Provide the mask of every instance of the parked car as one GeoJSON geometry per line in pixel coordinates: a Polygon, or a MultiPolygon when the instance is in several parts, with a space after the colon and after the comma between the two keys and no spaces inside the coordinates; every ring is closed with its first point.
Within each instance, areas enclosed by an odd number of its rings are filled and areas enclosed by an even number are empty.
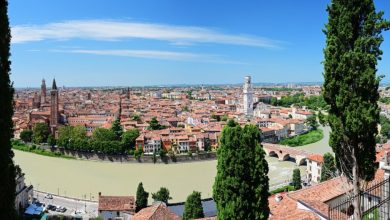
{"type": "Polygon", "coordinates": [[[64,207],[60,206],[55,209],[57,210],[55,211],[60,212],[64,213],[67,209],[64,207]]]}
{"type": "Polygon", "coordinates": [[[50,194],[48,194],[44,196],[46,197],[44,198],[49,199],[53,199],[53,196],[50,194]]]}
{"type": "Polygon", "coordinates": [[[56,210],[56,206],[50,205],[51,204],[47,205],[46,209],[47,207],[47,210],[54,211],[56,210]]]}

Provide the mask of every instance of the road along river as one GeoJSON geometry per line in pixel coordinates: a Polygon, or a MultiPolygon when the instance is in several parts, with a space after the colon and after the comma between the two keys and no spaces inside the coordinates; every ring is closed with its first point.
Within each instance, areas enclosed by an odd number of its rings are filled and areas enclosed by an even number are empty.
{"type": "MultiPolygon", "coordinates": [[[[136,195],[137,184],[142,181],[147,192],[155,192],[162,186],[167,187],[170,191],[173,198],[170,202],[178,202],[185,201],[186,197],[194,190],[201,192],[204,199],[212,196],[212,187],[216,173],[216,160],[174,164],[153,164],[119,163],[79,160],[71,160],[42,156],[30,153],[15,150],[15,163],[19,164],[26,176],[26,183],[32,183],[37,190],[50,192],[70,197],[79,198],[91,198],[96,200],[98,192],[102,192],[103,195],[136,195]]],[[[266,157],[270,169],[269,173],[270,185],[276,184],[291,178],[292,170],[297,167],[294,162],[286,161],[279,162],[276,157],[266,157]]],[[[324,127],[324,139],[316,143],[304,146],[298,148],[315,153],[321,153],[331,151],[328,146],[329,128],[324,127]]],[[[300,166],[301,171],[304,171],[305,166],[300,166]]]]}

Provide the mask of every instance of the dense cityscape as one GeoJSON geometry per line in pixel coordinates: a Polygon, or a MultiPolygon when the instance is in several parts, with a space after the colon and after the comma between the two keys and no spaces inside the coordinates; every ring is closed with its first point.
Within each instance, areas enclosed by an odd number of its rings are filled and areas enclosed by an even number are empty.
{"type": "Polygon", "coordinates": [[[39,6],[34,2],[0,1],[0,149],[0,220],[71,220],[75,219],[100,220],[222,220],[226,219],[249,220],[380,220],[390,219],[390,88],[386,78],[388,45],[384,43],[390,29],[390,22],[384,12],[390,4],[371,0],[284,3],[247,1],[243,2],[168,1],[154,2],[155,11],[149,2],[113,2],[107,5],[88,0],[81,2],[42,2],[42,13],[31,13],[39,6]],[[285,27],[285,21],[290,19],[295,28],[285,27]],[[278,16],[269,11],[281,10],[278,16]]]}

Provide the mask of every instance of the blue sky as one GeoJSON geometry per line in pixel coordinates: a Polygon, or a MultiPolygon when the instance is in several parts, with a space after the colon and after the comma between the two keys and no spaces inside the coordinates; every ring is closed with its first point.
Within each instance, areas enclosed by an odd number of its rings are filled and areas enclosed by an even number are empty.
{"type": "MultiPolygon", "coordinates": [[[[10,0],[9,5],[9,14],[12,30],[12,79],[16,87],[38,87],[42,78],[50,82],[54,76],[59,86],[134,86],[172,84],[201,84],[234,83],[242,82],[245,75],[251,75],[254,82],[305,82],[322,81],[323,68],[322,64],[325,39],[322,29],[327,20],[326,6],[330,0],[301,0],[297,1],[277,0],[272,1],[258,0],[249,1],[217,0],[194,0],[190,1],[176,0],[55,0],[10,0]]],[[[384,54],[377,73],[387,75],[384,82],[390,82],[390,33],[386,32],[382,47],[384,54]]],[[[390,18],[390,0],[376,0],[376,9],[385,11],[385,18],[390,18]]]]}

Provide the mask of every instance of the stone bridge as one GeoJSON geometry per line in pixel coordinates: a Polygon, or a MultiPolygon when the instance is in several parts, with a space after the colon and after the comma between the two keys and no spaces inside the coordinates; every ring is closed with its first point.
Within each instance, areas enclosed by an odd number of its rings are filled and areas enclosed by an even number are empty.
{"type": "Polygon", "coordinates": [[[267,155],[273,157],[278,157],[279,161],[283,161],[290,160],[291,158],[295,159],[295,161],[297,165],[301,165],[305,164],[306,160],[311,154],[303,150],[300,150],[292,147],[281,145],[266,143],[262,143],[263,148],[267,155]]]}

